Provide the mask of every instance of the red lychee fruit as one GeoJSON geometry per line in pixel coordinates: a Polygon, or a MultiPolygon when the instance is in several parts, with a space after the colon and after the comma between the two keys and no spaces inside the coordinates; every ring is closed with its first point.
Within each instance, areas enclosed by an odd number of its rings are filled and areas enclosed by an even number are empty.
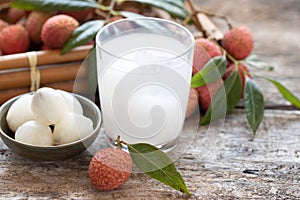
{"type": "Polygon", "coordinates": [[[49,18],[44,24],[42,28],[42,32],[41,37],[44,44],[49,47],[53,49],[61,49],[72,34],[75,29],[79,26],[79,22],[77,20],[70,16],[62,14],[60,14],[49,18]]]}
{"type": "Polygon", "coordinates": [[[83,22],[88,20],[92,18],[93,16],[93,14],[95,10],[92,8],[88,8],[83,10],[77,11],[67,11],[61,12],[61,14],[65,14],[70,16],[74,18],[80,22],[83,22]]]}
{"type": "Polygon", "coordinates": [[[109,19],[109,23],[111,23],[119,20],[124,19],[124,17],[119,15],[115,16],[114,16],[109,19]]]}
{"type": "Polygon", "coordinates": [[[216,44],[211,41],[207,39],[202,38],[198,38],[195,42],[194,51],[193,70],[193,75],[200,71],[211,58],[222,55],[222,51],[221,50],[216,44]]]}
{"type": "Polygon", "coordinates": [[[1,30],[9,26],[9,24],[3,20],[0,19],[0,33],[1,31],[1,30]]]}
{"type": "MultiPolygon", "coordinates": [[[[242,82],[242,96],[240,97],[243,97],[243,93],[245,85],[246,77],[246,75],[250,77],[252,77],[247,67],[241,63],[239,63],[238,66],[237,65],[239,75],[242,82]]],[[[227,79],[230,75],[236,68],[236,65],[233,63],[231,63],[227,68],[222,78],[223,78],[223,80],[227,79]]]]}
{"type": "Polygon", "coordinates": [[[4,55],[5,54],[12,54],[25,52],[29,49],[30,39],[27,31],[23,26],[19,25],[12,25],[3,29],[0,33],[0,48],[4,55]]]}
{"type": "Polygon", "coordinates": [[[187,105],[186,116],[184,117],[188,118],[193,115],[195,111],[196,111],[198,107],[199,97],[197,90],[195,88],[191,88],[190,90],[188,103],[187,105]]]}
{"type": "Polygon", "coordinates": [[[225,33],[224,37],[222,41],[222,45],[227,52],[231,55],[238,60],[240,60],[244,59],[249,56],[252,51],[254,47],[254,41],[253,36],[249,28],[245,26],[239,26],[241,27],[236,27],[225,33]]]}
{"type": "Polygon", "coordinates": [[[128,153],[120,149],[106,148],[96,153],[92,159],[90,163],[88,171],[90,180],[93,186],[101,191],[109,191],[115,189],[119,187],[127,181],[132,171],[132,160],[128,153]]]}
{"type": "Polygon", "coordinates": [[[217,92],[221,87],[223,85],[223,81],[221,78],[219,81],[202,86],[198,88],[197,88],[199,95],[199,100],[201,108],[206,111],[209,107],[211,103],[212,98],[214,97],[217,92]]]}
{"type": "Polygon", "coordinates": [[[47,13],[37,12],[31,12],[29,15],[27,20],[25,26],[28,32],[30,37],[33,42],[38,44],[42,42],[41,35],[43,25],[46,21],[47,19],[51,17],[51,14],[47,13]]]}
{"type": "Polygon", "coordinates": [[[13,24],[17,23],[22,17],[26,16],[27,12],[25,10],[21,9],[19,9],[11,7],[12,8],[9,8],[7,16],[8,16],[9,23],[10,21],[13,24]]]}

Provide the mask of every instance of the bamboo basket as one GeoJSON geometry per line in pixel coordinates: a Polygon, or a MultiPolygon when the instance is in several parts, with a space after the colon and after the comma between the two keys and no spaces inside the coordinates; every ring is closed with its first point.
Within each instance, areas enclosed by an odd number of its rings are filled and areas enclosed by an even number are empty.
{"type": "MultiPolygon", "coordinates": [[[[64,55],[60,55],[60,50],[49,50],[30,52],[0,56],[0,105],[12,97],[35,90],[39,87],[45,87],[45,86],[72,92],[74,88],[74,82],[76,79],[76,92],[85,95],[88,85],[88,79],[87,81],[88,72],[86,67],[80,71],[81,65],[83,61],[87,56],[93,45],[84,45],[76,48],[64,55]],[[38,71],[39,73],[39,84],[33,88],[35,81],[34,74],[38,71]],[[36,58],[36,65],[32,67],[32,54],[35,60],[36,58]]],[[[204,13],[198,12],[198,8],[191,1],[187,1],[186,7],[191,14],[190,17],[195,22],[194,25],[188,27],[196,37],[200,37],[204,35],[207,37],[212,37],[218,40],[222,39],[223,35],[216,26],[204,13]]],[[[171,20],[174,20],[168,13],[159,9],[153,8],[147,11],[147,16],[153,16],[171,20]]],[[[0,3],[0,5],[9,3],[9,1],[7,0],[0,3]]]]}

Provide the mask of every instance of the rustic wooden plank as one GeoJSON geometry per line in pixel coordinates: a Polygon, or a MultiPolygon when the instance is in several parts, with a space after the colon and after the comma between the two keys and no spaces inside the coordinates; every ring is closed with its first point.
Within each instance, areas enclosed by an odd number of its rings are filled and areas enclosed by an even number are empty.
{"type": "MultiPolygon", "coordinates": [[[[300,180],[300,150],[299,146],[300,140],[300,111],[266,111],[263,124],[260,128],[254,141],[250,141],[251,133],[247,127],[243,111],[237,110],[232,114],[228,116],[224,125],[217,134],[210,135],[217,141],[208,152],[202,137],[206,134],[208,127],[200,127],[199,132],[199,137],[195,138],[191,146],[175,161],[192,193],[191,199],[215,199],[252,198],[256,199],[277,197],[294,199],[300,196],[299,184],[300,180]]],[[[135,170],[128,182],[119,189],[111,192],[99,192],[90,185],[87,172],[87,168],[92,155],[87,151],[76,157],[64,161],[52,162],[37,162],[25,159],[13,153],[0,141],[0,198],[7,199],[24,199],[28,198],[51,199],[114,199],[187,199],[188,197],[160,184],[135,170]]],[[[104,136],[100,136],[90,150],[93,152],[108,145],[102,141],[104,136]]],[[[190,135],[186,134],[182,139],[191,140],[190,135]]]]}

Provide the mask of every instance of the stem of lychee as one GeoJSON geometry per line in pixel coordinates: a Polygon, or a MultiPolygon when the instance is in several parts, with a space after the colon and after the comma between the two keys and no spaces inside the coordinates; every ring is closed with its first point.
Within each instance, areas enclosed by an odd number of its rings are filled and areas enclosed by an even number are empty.
{"type": "Polygon", "coordinates": [[[118,135],[117,138],[117,147],[118,149],[122,149],[122,141],[120,139],[120,135],[118,135]]]}

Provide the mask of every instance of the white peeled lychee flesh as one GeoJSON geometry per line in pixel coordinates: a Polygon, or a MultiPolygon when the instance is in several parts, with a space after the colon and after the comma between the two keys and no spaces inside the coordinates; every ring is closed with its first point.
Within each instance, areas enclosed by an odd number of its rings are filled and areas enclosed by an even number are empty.
{"type": "Polygon", "coordinates": [[[31,109],[31,104],[33,95],[29,94],[25,94],[19,98],[13,103],[9,109],[6,117],[7,123],[10,129],[14,132],[16,131],[19,126],[28,121],[35,119],[31,109]]]}
{"type": "Polygon", "coordinates": [[[77,113],[79,114],[83,114],[83,109],[80,103],[77,99],[76,97],[75,97],[71,94],[67,92],[61,90],[57,90],[65,99],[68,105],[68,111],[71,112],[77,113]]]}
{"type": "Polygon", "coordinates": [[[20,126],[17,130],[15,134],[15,139],[18,141],[29,144],[33,145],[42,146],[49,146],[53,145],[53,136],[50,127],[46,125],[42,124],[35,120],[31,120],[31,121],[26,122],[20,126]]]}
{"type": "Polygon", "coordinates": [[[61,93],[54,89],[46,87],[45,87],[38,89],[34,94],[32,100],[31,108],[34,115],[37,120],[45,124],[49,125],[56,124],[68,111],[68,106],[66,101],[62,95],[61,94],[61,93]]]}
{"type": "Polygon", "coordinates": [[[93,129],[93,122],[88,118],[80,114],[68,112],[61,120],[58,121],[54,128],[53,135],[56,144],[65,144],[77,141],[78,140],[87,136],[92,133],[93,129]]]}

